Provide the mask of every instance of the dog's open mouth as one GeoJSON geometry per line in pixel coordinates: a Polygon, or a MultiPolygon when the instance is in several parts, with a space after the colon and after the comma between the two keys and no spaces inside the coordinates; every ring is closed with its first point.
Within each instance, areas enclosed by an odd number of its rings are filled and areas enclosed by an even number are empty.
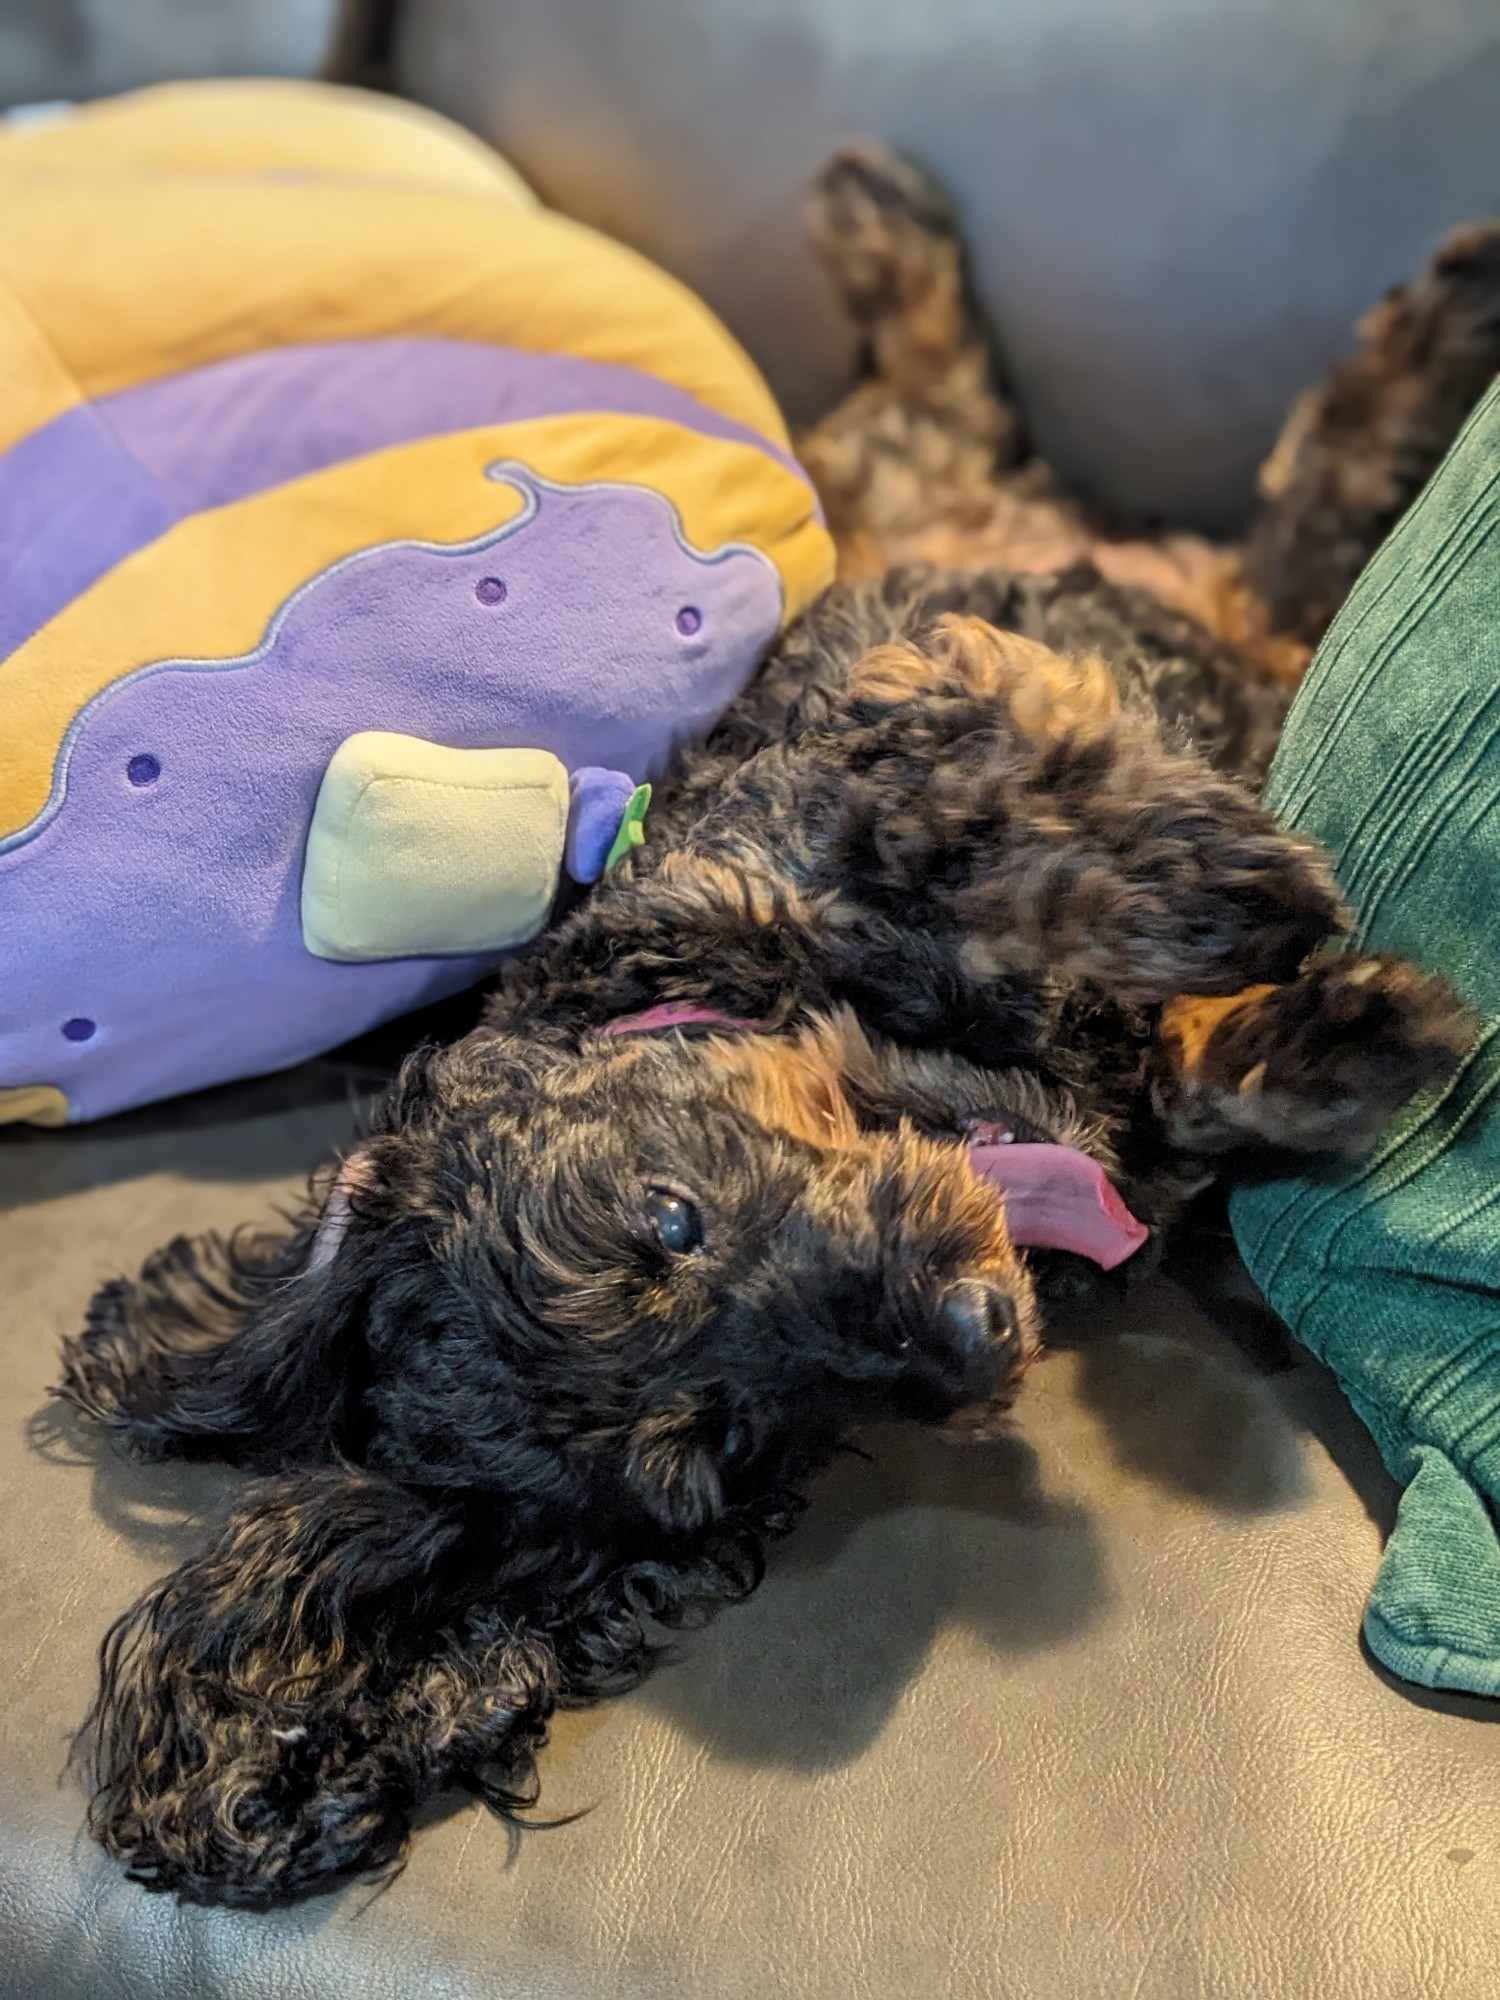
{"type": "Polygon", "coordinates": [[[1019,1121],[977,1116],[967,1122],[965,1134],[974,1171],[993,1183],[1003,1196],[1011,1239],[1020,1247],[1062,1249],[1084,1256],[1108,1271],[1126,1260],[1144,1244],[1150,1232],[1129,1210],[1097,1160],[1075,1147],[1022,1135],[1019,1121]]]}

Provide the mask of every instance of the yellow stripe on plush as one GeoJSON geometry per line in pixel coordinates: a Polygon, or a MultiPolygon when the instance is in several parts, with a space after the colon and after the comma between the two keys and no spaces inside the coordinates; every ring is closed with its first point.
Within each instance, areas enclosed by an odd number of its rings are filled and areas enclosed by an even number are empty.
{"type": "Polygon", "coordinates": [[[537,207],[536,198],[510,164],[462,127],[413,103],[356,89],[278,79],[231,79],[161,85],[78,106],[64,117],[41,125],[0,126],[0,163],[54,164],[115,170],[125,167],[212,173],[296,172],[381,182],[402,181],[482,194],[525,207],[537,207]]]}
{"type": "Polygon", "coordinates": [[[29,1085],[0,1089],[0,1125],[8,1123],[24,1123],[46,1128],[59,1128],[69,1123],[69,1107],[66,1097],[53,1086],[29,1085]]]}
{"type": "Polygon", "coordinates": [[[708,407],[785,448],[789,439],[779,411],[749,358],[695,295],[631,251],[554,212],[522,209],[491,193],[409,185],[81,167],[18,158],[13,148],[0,151],[0,277],[40,326],[64,371],[56,386],[35,400],[0,402],[0,451],[75,403],[228,358],[289,344],[400,336],[448,337],[624,365],[678,386],[708,407]]]}
{"type": "Polygon", "coordinates": [[[58,357],[36,317],[8,285],[3,272],[3,256],[0,256],[0,451],[47,420],[85,400],[75,380],[58,357]]]}

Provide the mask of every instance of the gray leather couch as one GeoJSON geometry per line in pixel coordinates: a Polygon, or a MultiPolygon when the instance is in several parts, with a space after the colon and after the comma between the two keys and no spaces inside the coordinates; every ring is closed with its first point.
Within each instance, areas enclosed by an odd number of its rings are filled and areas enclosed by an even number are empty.
{"type": "MultiPolygon", "coordinates": [[[[894,1433],[834,1471],[755,1600],[680,1644],[678,1661],[632,1698],[562,1721],[543,1765],[547,1805],[585,1818],[521,1838],[459,1801],[423,1828],[401,1879],[265,1918],[180,1907],[127,1885],[81,1833],[82,1794],[62,1769],[106,1623],[185,1547],[228,1490],[227,1475],[132,1467],[47,1410],[56,1347],[96,1285],[178,1229],[230,1225],[262,1212],[346,1135],[367,1070],[336,1060],[74,1134],[0,1134],[0,1576],[0,1996],[10,2000],[989,2000],[1493,2000],[1500,1991],[1500,1736],[1483,1704],[1417,1699],[1383,1681],[1359,1652],[1358,1620],[1394,1495],[1329,1378],[1307,1359],[1269,1369],[1274,1343],[1228,1266],[1152,1282],[1106,1327],[1072,1329],[1031,1378],[1012,1445],[973,1453],[894,1433]]],[[[1257,0],[971,4],[966,0],[408,0],[394,44],[398,80],[502,142],[548,197],[632,236],[713,295],[803,409],[832,393],[848,356],[795,234],[794,186],[841,133],[872,128],[924,152],[963,199],[1008,350],[1048,450],[1119,497],[1214,521],[1234,515],[1283,395],[1337,344],[1352,310],[1450,220],[1500,197],[1500,20],[1490,0],[1430,0],[1421,10],[1257,0]]]]}
{"type": "Polygon", "coordinates": [[[0,107],[94,97],[168,79],[226,74],[312,76],[331,66],[355,63],[373,24],[369,0],[0,0],[0,107]]]}
{"type": "Polygon", "coordinates": [[[77,1323],[92,1286],[179,1229],[232,1224],[262,1211],[349,1130],[350,1068],[332,1062],[78,1134],[7,1134],[0,1143],[0,1267],[7,1366],[0,1380],[0,1688],[0,1993],[10,2000],[856,2000],[1492,2000],[1500,1985],[1494,1914],[1500,1883],[1500,1734],[1474,1705],[1422,1706],[1380,1680],[1359,1653],[1357,1625],[1392,1495],[1336,1389],[1310,1361],[1269,1375],[1178,1284],[1154,1282],[1107,1331],[1080,1331],[1032,1373],[1013,1445],[969,1452],[914,1433],[882,1436],[831,1475],[756,1599],[680,1643],[680,1660],[633,1697],[562,1722],[544,1764],[547,1805],[587,1816],[516,1840],[475,1805],[455,1803],[420,1831],[407,1872],[382,1895],[361,1888],[271,1917],[181,1907],[126,1884],[80,1832],[82,1797],[61,1771],[68,1733],[87,1707],[103,1627],[187,1542],[229,1483],[217,1472],[136,1468],[44,1410],[58,1336],[77,1323]]]}

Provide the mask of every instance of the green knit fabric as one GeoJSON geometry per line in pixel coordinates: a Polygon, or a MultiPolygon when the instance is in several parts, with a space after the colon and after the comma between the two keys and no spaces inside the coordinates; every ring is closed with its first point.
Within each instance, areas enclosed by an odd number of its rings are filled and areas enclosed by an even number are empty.
{"type": "Polygon", "coordinates": [[[1233,1225],[1249,1271],[1298,1337],[1334,1370],[1405,1492],[1364,1619],[1370,1649],[1398,1675],[1424,1684],[1500,1695],[1500,1106],[1500,382],[1476,411],[1437,475],[1368,568],[1319,652],[1291,714],[1266,794],[1279,815],[1332,850],[1365,946],[1402,953],[1448,978],[1483,1019],[1482,1033],[1458,1080],[1438,1099],[1417,1103],[1371,1157],[1331,1174],[1237,1190],[1232,1202],[1233,1225]]]}

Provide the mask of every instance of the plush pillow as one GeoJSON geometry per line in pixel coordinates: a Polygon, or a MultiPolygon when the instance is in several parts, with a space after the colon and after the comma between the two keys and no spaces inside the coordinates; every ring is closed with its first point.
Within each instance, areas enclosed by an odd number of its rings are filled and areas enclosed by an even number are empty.
{"type": "Polygon", "coordinates": [[[592,880],[641,808],[637,788],[726,707],[778,630],[830,579],[832,548],[769,392],[741,350],[695,297],[629,251],[539,206],[506,166],[465,134],[409,106],[315,85],[172,85],[0,132],[0,863],[0,1116],[60,1124],[297,1060],[478,977],[545,920],[565,871],[592,880]]]}
{"type": "Polygon", "coordinates": [[[1363,1623],[1369,1647],[1394,1673],[1426,1684],[1500,1694],[1500,1012],[1500,384],[1479,407],[1442,468],[1367,570],[1321,649],[1290,717],[1267,791],[1273,807],[1333,850],[1366,947],[1399,952],[1450,978],[1482,1023],[1466,1067],[1446,1094],[1414,1105],[1373,1156],[1343,1171],[1236,1192],[1231,1210],[1247,1267],[1293,1330],[1334,1369],[1405,1493],[1363,1623]]]}

